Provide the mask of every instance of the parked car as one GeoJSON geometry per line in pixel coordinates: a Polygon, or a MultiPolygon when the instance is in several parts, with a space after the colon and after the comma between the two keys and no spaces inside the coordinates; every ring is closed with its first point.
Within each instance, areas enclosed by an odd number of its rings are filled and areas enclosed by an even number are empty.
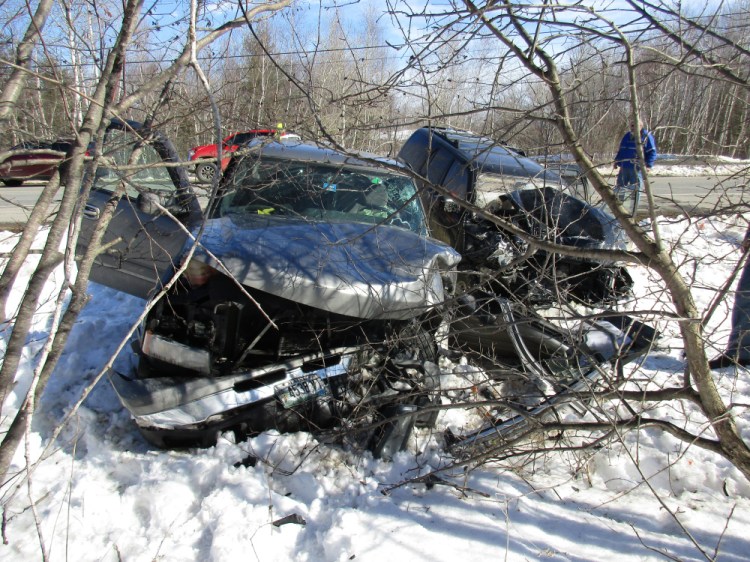
{"type": "MultiPolygon", "coordinates": [[[[222,155],[221,168],[222,172],[227,168],[232,153],[242,146],[254,139],[276,137],[283,139],[301,139],[296,134],[277,129],[254,129],[242,132],[233,133],[222,140],[222,155]]],[[[214,143],[195,147],[190,150],[188,156],[189,160],[197,162],[194,169],[197,180],[203,183],[211,183],[217,171],[218,145],[214,143]]]]}
{"type": "Polygon", "coordinates": [[[12,153],[0,163],[0,179],[6,186],[20,186],[25,181],[35,180],[48,181],[73,144],[73,140],[60,139],[60,140],[25,141],[8,149],[12,153]]]}
{"type": "MultiPolygon", "coordinates": [[[[232,155],[215,205],[202,213],[183,168],[157,166],[160,161],[179,161],[171,144],[162,136],[141,130],[150,140],[138,157],[146,167],[135,173],[100,167],[84,215],[78,253],[96,240],[97,220],[118,186],[127,186],[101,244],[108,249],[97,257],[91,279],[154,302],[132,352],[108,378],[144,436],[157,446],[211,445],[220,431],[255,432],[273,428],[283,431],[337,427],[342,424],[373,426],[368,446],[378,455],[388,456],[402,447],[414,423],[433,424],[436,413],[419,411],[435,400],[438,389],[434,336],[459,256],[451,247],[429,238],[425,217],[412,178],[399,172],[397,165],[352,158],[317,144],[258,139],[232,155]],[[180,264],[186,267],[174,284],[169,281],[180,264]]],[[[114,126],[104,146],[120,146],[113,154],[118,163],[127,162],[136,138],[114,126]]]]}
{"type": "Polygon", "coordinates": [[[566,256],[539,250],[527,256],[528,244],[520,236],[458,205],[457,201],[467,202],[504,219],[514,226],[539,239],[582,249],[625,249],[626,238],[614,218],[570,194],[567,181],[556,172],[545,168],[516,149],[470,132],[447,128],[425,127],[414,132],[401,148],[399,157],[431,183],[448,191],[450,196],[429,187],[420,191],[433,235],[457,249],[462,254],[463,285],[471,287],[481,286],[493,293],[537,304],[570,300],[594,304],[609,304],[627,295],[633,285],[630,275],[620,264],[601,260],[566,256]]]}

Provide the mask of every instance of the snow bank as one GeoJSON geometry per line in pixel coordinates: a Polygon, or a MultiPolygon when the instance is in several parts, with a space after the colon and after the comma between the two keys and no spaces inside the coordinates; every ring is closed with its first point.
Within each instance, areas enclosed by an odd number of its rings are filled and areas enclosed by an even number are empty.
{"type": "MultiPolygon", "coordinates": [[[[440,475],[443,480],[429,485],[405,482],[446,464],[439,434],[418,431],[408,450],[387,463],[321,442],[306,433],[283,435],[270,432],[237,444],[227,435],[212,449],[170,452],[151,449],[137,432],[106,380],[101,381],[34,473],[28,486],[3,488],[6,522],[0,558],[11,560],[41,560],[41,543],[48,549],[51,560],[208,561],[245,560],[456,560],[470,556],[476,560],[595,560],[704,559],[700,549],[725,561],[747,560],[750,515],[750,485],[736,470],[720,457],[652,429],[629,434],[607,449],[517,458],[465,471],[460,467],[440,475]],[[41,537],[37,533],[28,498],[34,499],[41,537]]],[[[132,324],[144,302],[91,283],[92,298],[79,319],[34,420],[28,447],[33,458],[42,455],[46,440],[132,324]]],[[[692,277],[698,305],[705,310],[736,264],[745,227],[734,219],[691,222],[662,220],[660,227],[682,270],[692,277]]],[[[628,375],[655,383],[678,381],[685,367],[676,324],[650,316],[665,335],[660,347],[638,365],[630,365],[628,375]]],[[[715,373],[723,394],[736,403],[739,427],[750,441],[750,426],[744,405],[750,400],[750,373],[726,370],[715,373]]],[[[626,307],[648,311],[671,310],[656,280],[643,268],[632,268],[638,298],[626,307]]],[[[442,363],[444,380],[455,388],[470,388],[478,369],[463,361],[442,363]]],[[[654,414],[711,434],[694,410],[663,404],[654,406],[654,414]]],[[[728,305],[721,304],[706,328],[711,348],[720,350],[728,337],[728,305]]],[[[438,430],[476,423],[478,413],[451,409],[440,416],[438,430]]],[[[43,336],[43,323],[40,319],[30,343],[43,336]]],[[[27,360],[31,364],[36,347],[30,344],[27,360]]]]}

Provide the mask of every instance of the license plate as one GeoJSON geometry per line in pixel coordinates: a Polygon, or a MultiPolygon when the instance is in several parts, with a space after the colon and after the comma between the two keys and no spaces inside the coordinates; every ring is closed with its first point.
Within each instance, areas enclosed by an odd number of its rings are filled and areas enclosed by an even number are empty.
{"type": "Polygon", "coordinates": [[[275,388],[275,394],[282,404],[284,408],[291,408],[300,404],[328,394],[328,388],[324,380],[314,374],[296,378],[289,382],[275,388]]]}

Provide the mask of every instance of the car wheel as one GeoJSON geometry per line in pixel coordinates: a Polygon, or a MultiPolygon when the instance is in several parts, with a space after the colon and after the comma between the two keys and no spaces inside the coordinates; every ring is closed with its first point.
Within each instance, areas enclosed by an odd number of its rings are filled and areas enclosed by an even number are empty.
{"type": "MultiPolygon", "coordinates": [[[[438,364],[438,347],[434,335],[421,327],[411,326],[401,334],[405,346],[420,364],[418,387],[418,391],[413,402],[420,410],[441,404],[440,396],[441,390],[438,364]]],[[[437,409],[433,411],[421,412],[416,415],[415,420],[416,427],[425,428],[431,428],[435,426],[439,412],[437,409]]]]}
{"type": "Polygon", "coordinates": [[[439,410],[423,411],[427,407],[440,404],[440,378],[437,363],[437,347],[431,333],[414,325],[396,334],[384,356],[375,355],[375,360],[365,367],[371,373],[362,379],[366,385],[364,389],[357,389],[356,394],[373,397],[355,408],[355,417],[348,422],[373,428],[367,437],[367,447],[376,458],[391,459],[398,452],[406,448],[414,427],[434,427],[439,410]],[[379,388],[379,396],[372,396],[375,388],[379,388]],[[357,419],[357,412],[361,414],[370,411],[357,419]]]}
{"type": "Polygon", "coordinates": [[[195,171],[196,177],[200,182],[205,183],[211,183],[213,180],[217,172],[217,168],[215,164],[210,162],[205,162],[197,165],[195,171]]]}
{"type": "Polygon", "coordinates": [[[23,180],[17,179],[5,179],[1,180],[6,186],[13,187],[20,186],[23,184],[23,180]]]}

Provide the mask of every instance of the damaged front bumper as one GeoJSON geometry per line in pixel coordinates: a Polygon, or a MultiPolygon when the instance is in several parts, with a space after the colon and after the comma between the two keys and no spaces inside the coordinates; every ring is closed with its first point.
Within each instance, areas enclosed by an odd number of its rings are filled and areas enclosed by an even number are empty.
{"type": "Polygon", "coordinates": [[[340,380],[345,378],[362,347],[341,347],[324,352],[301,355],[258,368],[237,371],[225,376],[200,376],[196,377],[158,376],[138,378],[136,368],[123,372],[111,369],[109,378],[121,402],[130,413],[141,431],[150,442],[161,447],[172,447],[190,444],[203,445],[212,444],[218,433],[226,429],[241,426],[247,430],[262,430],[273,426],[281,431],[295,430],[303,421],[295,411],[301,407],[324,409],[314,413],[318,423],[322,423],[333,414],[324,410],[327,398],[336,395],[340,380]]]}

